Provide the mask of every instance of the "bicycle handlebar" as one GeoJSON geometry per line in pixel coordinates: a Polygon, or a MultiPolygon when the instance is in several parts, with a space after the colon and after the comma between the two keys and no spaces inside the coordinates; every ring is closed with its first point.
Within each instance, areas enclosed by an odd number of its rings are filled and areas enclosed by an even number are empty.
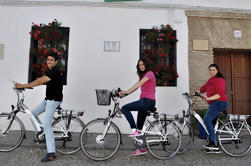
{"type": "Polygon", "coordinates": [[[191,96],[189,93],[186,92],[181,95],[188,97],[189,98],[195,97],[193,96],[201,97],[202,99],[202,97],[198,92],[194,92],[191,96]]]}
{"type": "Polygon", "coordinates": [[[114,88],[114,91],[113,89],[111,93],[113,97],[119,97],[119,95],[120,97],[119,92],[121,92],[121,89],[119,87],[116,91],[114,88]]]}
{"type": "Polygon", "coordinates": [[[32,87],[26,88],[16,88],[15,85],[17,82],[15,81],[10,81],[12,82],[14,86],[13,85],[13,89],[20,91],[24,91],[26,89],[34,89],[32,87]]]}

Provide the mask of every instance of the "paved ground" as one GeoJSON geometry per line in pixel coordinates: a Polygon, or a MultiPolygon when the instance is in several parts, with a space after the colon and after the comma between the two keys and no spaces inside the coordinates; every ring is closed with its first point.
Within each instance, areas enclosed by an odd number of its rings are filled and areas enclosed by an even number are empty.
{"type": "MultiPolygon", "coordinates": [[[[81,151],[75,154],[71,155],[62,155],[57,152],[57,158],[55,161],[47,163],[41,163],[40,160],[45,154],[46,150],[44,145],[37,145],[33,143],[30,139],[27,139],[19,148],[11,152],[0,152],[0,166],[32,166],[34,165],[39,166],[43,165],[58,166],[97,166],[135,166],[151,166],[155,165],[160,166],[208,166],[235,166],[239,165],[244,166],[249,166],[251,161],[251,151],[246,156],[238,158],[230,157],[223,153],[219,154],[207,154],[201,149],[203,144],[204,144],[203,140],[196,139],[189,150],[183,154],[177,155],[171,159],[167,160],[159,160],[154,158],[149,154],[142,156],[131,156],[132,149],[122,147],[116,155],[112,158],[106,161],[98,162],[90,160],[85,157],[81,151]]],[[[132,146],[129,142],[126,146],[132,146]]]]}

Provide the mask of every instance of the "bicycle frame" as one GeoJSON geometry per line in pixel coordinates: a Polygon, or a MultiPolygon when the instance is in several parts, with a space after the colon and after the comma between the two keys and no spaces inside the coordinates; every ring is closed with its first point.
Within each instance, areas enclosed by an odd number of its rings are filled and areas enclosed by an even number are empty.
{"type": "Polygon", "coordinates": [[[27,106],[23,103],[24,101],[24,95],[22,91],[23,90],[21,90],[14,88],[13,88],[17,95],[18,99],[16,107],[17,110],[13,112],[17,112],[14,114],[14,117],[18,111],[19,112],[20,111],[24,113],[27,113],[29,116],[36,129],[36,131],[40,132],[41,131],[43,130],[42,124],[41,124],[37,121],[35,117],[27,106]],[[20,94],[22,94],[22,96],[20,99],[20,94]]]}
{"type": "MultiPolygon", "coordinates": [[[[162,133],[161,130],[158,129],[163,128],[160,126],[156,129],[159,131],[154,132],[148,131],[147,132],[147,128],[150,126],[154,126],[152,124],[152,122],[156,122],[154,121],[156,120],[152,121],[149,120],[151,116],[153,116],[154,113],[151,113],[149,117],[148,115],[142,130],[138,130],[140,131],[142,136],[146,134],[154,135],[158,135],[162,137],[160,138],[164,138],[163,141],[166,140],[167,137],[169,133],[168,132],[165,134],[162,133]]],[[[134,138],[134,140],[136,140],[138,142],[143,144],[142,140],[137,138],[134,138]]],[[[160,117],[162,116],[159,116],[158,120],[160,123],[158,124],[161,125],[161,119],[160,117]]],[[[148,141],[151,142],[155,142],[160,140],[150,140],[152,141],[148,141]]]]}

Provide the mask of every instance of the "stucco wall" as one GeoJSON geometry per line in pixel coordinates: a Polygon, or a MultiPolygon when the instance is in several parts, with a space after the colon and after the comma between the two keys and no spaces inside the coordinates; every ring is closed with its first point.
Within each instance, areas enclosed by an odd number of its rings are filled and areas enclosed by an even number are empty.
{"type": "MultiPolygon", "coordinates": [[[[86,113],[82,119],[86,122],[98,117],[104,117],[107,113],[107,107],[103,107],[97,106],[94,88],[100,88],[111,89],[119,87],[126,89],[137,81],[136,68],[136,63],[139,57],[139,29],[144,28],[150,28],[155,25],[166,24],[170,24],[177,32],[177,37],[179,41],[177,45],[177,70],[180,76],[177,82],[178,87],[157,87],[156,98],[157,96],[157,105],[159,112],[164,112],[170,114],[181,113],[186,107],[185,101],[180,94],[188,90],[188,73],[187,42],[188,38],[187,23],[184,10],[160,9],[128,8],[112,7],[74,6],[70,7],[46,6],[37,6],[29,7],[25,6],[0,6],[0,43],[5,45],[4,57],[0,62],[0,102],[1,108],[0,112],[10,112],[10,105],[16,103],[16,97],[9,80],[14,80],[23,83],[27,82],[28,78],[28,74],[29,52],[31,23],[43,23],[47,24],[56,18],[65,26],[70,27],[69,54],[68,67],[68,84],[64,88],[64,98],[62,107],[72,109],[84,109],[86,113]],[[120,41],[120,52],[104,52],[104,41],[120,41]]],[[[25,92],[26,97],[25,102],[32,110],[43,98],[45,94],[45,86],[41,86],[25,92]]],[[[121,102],[122,105],[139,98],[139,91],[125,98],[121,102]]],[[[129,131],[129,126],[126,119],[118,121],[123,132],[129,131]]],[[[19,117],[24,120],[26,128],[32,129],[29,119],[26,115],[20,113],[19,117]]]]}

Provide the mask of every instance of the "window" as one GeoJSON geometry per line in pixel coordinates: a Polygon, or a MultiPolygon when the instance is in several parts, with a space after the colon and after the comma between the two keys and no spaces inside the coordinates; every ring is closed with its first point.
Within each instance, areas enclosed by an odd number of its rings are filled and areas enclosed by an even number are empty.
{"type": "Polygon", "coordinates": [[[158,29],[155,27],[152,29],[140,29],[140,58],[145,58],[149,65],[150,70],[154,72],[156,79],[156,85],[159,86],[177,86],[177,79],[178,75],[176,67],[176,44],[178,40],[176,40],[176,31],[171,29],[170,25],[165,25],[170,27],[170,30],[165,28],[158,29]]]}
{"type": "Polygon", "coordinates": [[[54,21],[50,26],[45,25],[41,26],[34,25],[32,26],[31,37],[30,54],[29,63],[29,67],[28,82],[29,82],[33,81],[39,77],[41,77],[47,69],[46,62],[46,58],[50,51],[56,52],[59,56],[58,63],[57,65],[60,69],[62,73],[63,77],[63,84],[66,85],[67,83],[67,73],[68,51],[69,37],[69,33],[70,29],[67,27],[61,27],[57,26],[53,27],[53,26],[54,21]]]}

